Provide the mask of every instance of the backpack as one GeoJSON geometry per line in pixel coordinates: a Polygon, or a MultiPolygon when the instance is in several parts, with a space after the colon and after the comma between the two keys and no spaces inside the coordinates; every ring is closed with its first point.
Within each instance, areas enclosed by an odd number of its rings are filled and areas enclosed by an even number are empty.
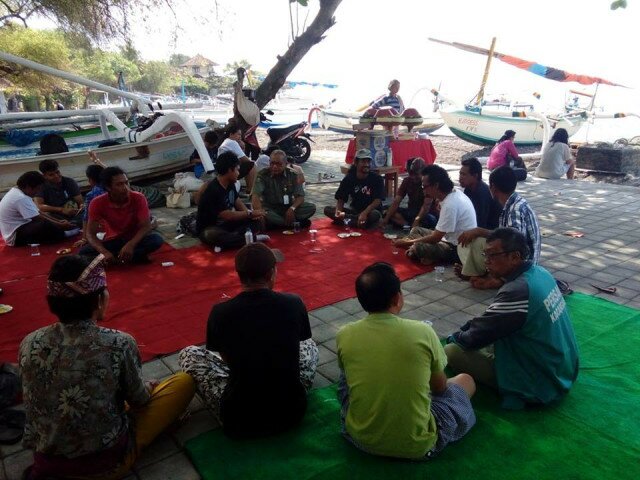
{"type": "Polygon", "coordinates": [[[197,210],[195,210],[188,214],[181,217],[176,225],[176,232],[179,234],[185,234],[194,237],[198,237],[196,223],[197,225],[197,210]]]}

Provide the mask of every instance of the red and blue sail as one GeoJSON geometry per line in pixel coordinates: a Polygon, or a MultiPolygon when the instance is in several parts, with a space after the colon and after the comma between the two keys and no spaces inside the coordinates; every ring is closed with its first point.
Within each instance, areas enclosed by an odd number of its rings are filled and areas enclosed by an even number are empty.
{"type": "MultiPolygon", "coordinates": [[[[563,82],[576,82],[584,85],[601,84],[623,87],[624,86],[599,77],[571,73],[564,70],[543,65],[539,63],[530,61],[493,51],[493,57],[506,63],[551,80],[563,82]]],[[[489,56],[490,50],[458,42],[448,42],[432,38],[428,39],[432,41],[474,53],[489,56]]]]}

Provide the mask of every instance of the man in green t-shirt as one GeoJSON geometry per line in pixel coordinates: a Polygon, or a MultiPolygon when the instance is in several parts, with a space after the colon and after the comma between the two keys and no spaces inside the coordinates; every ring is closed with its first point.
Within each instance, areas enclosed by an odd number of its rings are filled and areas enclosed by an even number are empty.
{"type": "Polygon", "coordinates": [[[338,360],[342,372],[338,392],[342,407],[343,435],[359,448],[375,455],[414,459],[429,457],[443,449],[447,444],[461,439],[476,422],[470,399],[475,391],[475,384],[471,376],[464,374],[448,379],[444,372],[447,360],[438,338],[432,327],[423,322],[404,319],[397,316],[404,304],[400,281],[391,265],[384,263],[375,263],[364,270],[356,280],[356,292],[361,305],[369,314],[366,318],[343,327],[337,334],[338,360]]]}

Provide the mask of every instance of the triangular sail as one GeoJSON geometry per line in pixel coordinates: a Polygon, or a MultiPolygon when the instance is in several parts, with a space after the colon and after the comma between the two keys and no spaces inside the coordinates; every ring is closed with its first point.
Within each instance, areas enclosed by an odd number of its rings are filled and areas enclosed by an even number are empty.
{"type": "MultiPolygon", "coordinates": [[[[614,86],[625,87],[624,86],[599,77],[571,73],[564,70],[546,66],[538,63],[522,59],[494,51],[493,57],[511,65],[525,70],[548,79],[563,82],[576,82],[585,85],[602,84],[614,86]]],[[[448,42],[432,38],[429,38],[430,41],[450,46],[473,53],[484,55],[490,55],[489,50],[458,42],[448,42]]]]}

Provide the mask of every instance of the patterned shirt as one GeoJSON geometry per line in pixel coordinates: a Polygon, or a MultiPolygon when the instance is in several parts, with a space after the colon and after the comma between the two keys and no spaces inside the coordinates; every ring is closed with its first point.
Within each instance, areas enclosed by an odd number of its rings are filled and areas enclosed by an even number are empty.
{"type": "Polygon", "coordinates": [[[91,319],[71,324],[56,323],[33,332],[24,339],[20,347],[19,360],[23,384],[23,394],[27,417],[22,445],[48,455],[62,455],[69,458],[96,452],[112,447],[124,435],[129,434],[129,420],[125,410],[125,401],[135,407],[149,402],[150,394],[142,378],[140,355],[135,341],[129,334],[97,326],[91,319]]]}
{"type": "Polygon", "coordinates": [[[379,98],[375,101],[369,105],[374,108],[379,108],[387,106],[394,108],[400,115],[404,110],[404,105],[402,100],[400,96],[396,95],[387,95],[379,98]]]}
{"type": "Polygon", "coordinates": [[[505,204],[499,218],[499,226],[513,228],[521,232],[526,238],[528,248],[530,253],[529,260],[534,264],[538,264],[541,250],[541,236],[539,227],[535,213],[531,208],[525,199],[515,192],[509,198],[505,204]]]}

